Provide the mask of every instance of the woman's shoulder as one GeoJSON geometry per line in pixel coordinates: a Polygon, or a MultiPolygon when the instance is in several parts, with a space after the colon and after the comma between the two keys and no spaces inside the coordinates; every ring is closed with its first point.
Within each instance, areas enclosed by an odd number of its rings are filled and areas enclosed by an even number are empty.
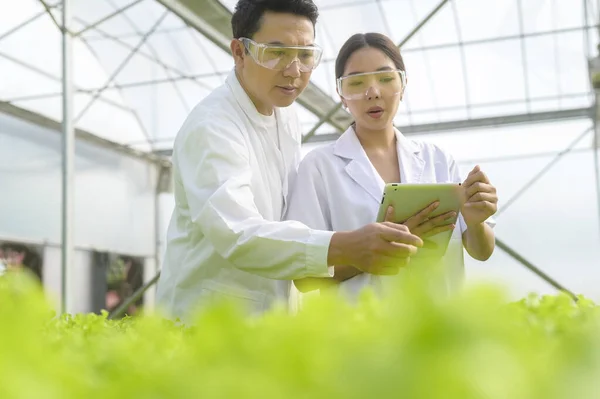
{"type": "Polygon", "coordinates": [[[321,164],[335,158],[334,150],[335,146],[335,143],[330,143],[326,144],[320,145],[311,149],[306,152],[301,162],[301,163],[306,164],[321,164]]]}
{"type": "Polygon", "coordinates": [[[441,160],[445,160],[448,162],[453,162],[454,160],[453,156],[447,149],[442,146],[426,140],[408,138],[416,150],[416,152],[420,153],[422,157],[427,157],[432,159],[441,160]]]}

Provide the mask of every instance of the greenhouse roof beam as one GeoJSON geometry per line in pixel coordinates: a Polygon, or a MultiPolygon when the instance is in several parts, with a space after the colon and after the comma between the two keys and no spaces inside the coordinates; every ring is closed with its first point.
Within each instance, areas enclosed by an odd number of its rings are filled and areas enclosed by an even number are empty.
{"type": "MultiPolygon", "coordinates": [[[[116,143],[112,141],[104,139],[94,134],[82,129],[76,128],[75,133],[76,139],[86,142],[123,154],[140,159],[169,168],[171,164],[169,160],[156,154],[136,150],[128,146],[116,143]]],[[[55,132],[60,135],[62,131],[62,123],[37,113],[26,110],[4,101],[0,101],[0,113],[2,113],[28,122],[55,132]]]]}
{"type": "Polygon", "coordinates": [[[46,12],[53,22],[58,29],[62,31],[62,26],[56,19],[51,11],[54,6],[50,6],[43,0],[38,0],[43,6],[46,12]]]}
{"type": "Polygon", "coordinates": [[[116,16],[121,14],[144,0],[136,0],[131,3],[123,7],[104,17],[90,25],[89,25],[77,32],[73,33],[73,37],[76,37],[80,36],[87,31],[95,28],[99,25],[107,21],[116,16]]]}
{"type": "MultiPolygon", "coordinates": [[[[230,44],[232,36],[231,25],[232,13],[217,0],[156,0],[182,19],[187,24],[202,34],[225,52],[230,53],[230,44]]],[[[326,118],[334,128],[341,132],[351,123],[351,117],[344,109],[339,108],[329,113],[332,108],[336,106],[334,99],[322,90],[315,84],[311,82],[296,101],[319,118],[326,118]]]]}
{"type": "MultiPolygon", "coordinates": [[[[531,123],[575,119],[590,118],[592,114],[592,108],[578,108],[564,110],[532,113],[504,116],[480,118],[416,125],[398,126],[398,129],[404,134],[425,134],[461,130],[482,128],[531,123]]],[[[335,141],[340,136],[336,133],[313,135],[306,143],[335,141]]]]}

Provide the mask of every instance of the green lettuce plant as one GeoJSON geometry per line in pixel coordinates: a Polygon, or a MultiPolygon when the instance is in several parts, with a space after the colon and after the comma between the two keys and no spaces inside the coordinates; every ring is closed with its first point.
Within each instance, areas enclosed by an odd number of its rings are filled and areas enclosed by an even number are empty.
{"type": "Polygon", "coordinates": [[[582,296],[576,303],[566,295],[541,296],[533,295],[511,303],[497,287],[480,286],[467,289],[459,295],[447,298],[434,297],[419,281],[409,279],[384,301],[367,292],[353,305],[342,301],[333,294],[308,299],[299,314],[291,315],[277,308],[260,318],[247,318],[232,304],[219,304],[199,315],[190,325],[169,321],[155,314],[109,321],[106,314],[55,315],[34,280],[17,274],[0,277],[0,398],[316,398],[365,398],[369,397],[526,399],[596,398],[600,389],[600,321],[598,306],[582,296]]]}

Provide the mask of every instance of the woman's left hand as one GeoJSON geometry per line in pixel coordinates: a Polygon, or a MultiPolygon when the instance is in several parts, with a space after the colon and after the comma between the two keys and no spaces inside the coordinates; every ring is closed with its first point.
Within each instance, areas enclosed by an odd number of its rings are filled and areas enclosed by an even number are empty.
{"type": "Polygon", "coordinates": [[[466,194],[466,201],[461,210],[461,213],[467,226],[474,226],[485,222],[491,216],[496,213],[497,209],[498,198],[495,187],[491,184],[488,178],[479,166],[475,166],[465,180],[463,184],[466,194]]]}

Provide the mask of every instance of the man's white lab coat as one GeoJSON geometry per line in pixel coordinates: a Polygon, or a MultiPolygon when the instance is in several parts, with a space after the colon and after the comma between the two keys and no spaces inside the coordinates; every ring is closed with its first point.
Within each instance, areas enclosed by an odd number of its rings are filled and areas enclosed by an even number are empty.
{"type": "MultiPolygon", "coordinates": [[[[300,221],[313,228],[340,231],[356,229],[376,221],[377,214],[381,203],[385,183],[368,158],[352,126],[336,142],[315,149],[306,155],[300,164],[295,184],[290,193],[286,219],[300,221]]],[[[402,183],[431,183],[462,182],[457,164],[451,156],[433,144],[409,139],[396,130],[397,148],[402,183]]],[[[461,284],[464,274],[464,264],[462,234],[467,228],[461,214],[453,232],[450,244],[442,261],[445,270],[437,286],[442,293],[454,292],[461,284]]],[[[363,287],[371,284],[376,290],[384,290],[387,283],[393,283],[395,277],[361,274],[342,283],[340,289],[351,297],[356,297],[363,287]]],[[[496,223],[489,218],[488,222],[492,227],[496,223]]],[[[415,265],[415,261],[411,259],[411,266],[415,265]]]]}
{"type": "Polygon", "coordinates": [[[192,111],[179,132],[174,144],[173,157],[175,207],[168,229],[165,257],[157,292],[158,307],[172,317],[180,317],[184,322],[190,311],[197,311],[219,299],[235,299],[251,313],[262,313],[279,300],[286,303],[290,290],[290,280],[309,276],[325,277],[332,276],[333,268],[327,266],[327,254],[332,232],[311,229],[298,222],[281,220],[287,206],[286,194],[294,179],[300,156],[301,131],[297,116],[291,108],[276,109],[280,150],[265,128],[262,118],[232,71],[224,84],[209,95],[192,111]]]}

